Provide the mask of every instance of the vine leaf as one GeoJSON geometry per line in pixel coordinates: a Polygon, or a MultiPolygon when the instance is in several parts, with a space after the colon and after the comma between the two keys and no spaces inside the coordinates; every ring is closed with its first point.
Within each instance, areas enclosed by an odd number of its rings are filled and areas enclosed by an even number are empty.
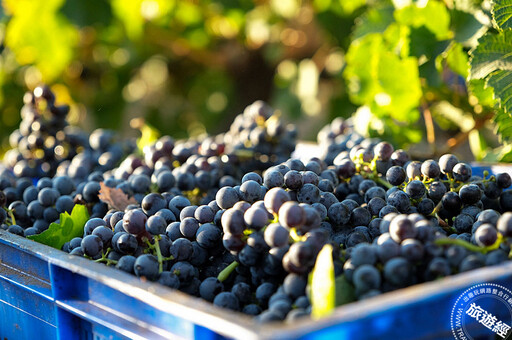
{"type": "Polygon", "coordinates": [[[508,30],[498,34],[486,34],[479,39],[479,44],[471,53],[471,61],[470,78],[475,79],[484,78],[496,70],[503,70],[512,71],[512,30],[508,30]]]}
{"type": "Polygon", "coordinates": [[[332,256],[333,248],[331,244],[326,244],[318,254],[314,268],[310,276],[311,297],[312,309],[312,316],[315,318],[319,318],[327,316],[332,313],[336,305],[336,295],[335,280],[334,265],[332,256]]]}
{"type": "Polygon", "coordinates": [[[492,5],[494,5],[492,10],[493,18],[497,26],[502,30],[508,29],[512,28],[512,0],[494,0],[492,5]]]}
{"type": "Polygon", "coordinates": [[[137,204],[137,201],[132,197],[128,197],[121,189],[109,187],[102,182],[100,184],[101,188],[99,194],[99,199],[108,204],[110,208],[113,208],[120,211],[124,211],[128,205],[133,204],[137,204]]]}
{"type": "Polygon", "coordinates": [[[27,238],[60,250],[64,244],[74,238],[83,236],[83,229],[89,217],[87,206],[76,204],[72,210],[71,215],[67,212],[61,213],[59,223],[52,223],[47,230],[39,234],[28,236],[27,238]]]}
{"type": "Polygon", "coordinates": [[[380,34],[373,33],[353,42],[350,46],[346,56],[347,65],[344,74],[348,84],[350,97],[354,103],[370,106],[372,112],[381,118],[390,117],[402,122],[415,122],[419,116],[410,113],[418,107],[422,93],[419,75],[417,58],[413,57],[400,58],[397,54],[389,50],[389,47],[380,34]]]}

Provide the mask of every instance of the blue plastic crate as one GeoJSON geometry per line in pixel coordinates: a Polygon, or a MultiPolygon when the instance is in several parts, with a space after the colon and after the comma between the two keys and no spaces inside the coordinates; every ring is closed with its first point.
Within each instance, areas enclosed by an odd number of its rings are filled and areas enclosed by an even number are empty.
{"type": "Polygon", "coordinates": [[[318,321],[307,320],[292,324],[258,325],[246,316],[220,309],[204,301],[153,283],[144,282],[133,276],[83,258],[79,258],[0,230],[0,339],[123,339],[127,338],[162,339],[166,338],[209,339],[237,338],[244,339],[305,339],[446,338],[452,338],[450,323],[450,313],[456,300],[464,290],[475,284],[491,282],[512,288],[512,263],[457,275],[438,281],[418,285],[338,308],[332,316],[318,321]]]}
{"type": "MultiPolygon", "coordinates": [[[[450,316],[454,303],[464,290],[478,283],[494,283],[512,289],[512,262],[453,276],[437,281],[418,285],[340,307],[329,317],[317,321],[305,320],[291,324],[282,323],[259,325],[246,316],[218,308],[202,300],[151,282],[144,282],[133,276],[106,266],[78,257],[0,230],[0,339],[156,339],[184,338],[189,339],[222,339],[226,338],[257,339],[406,339],[414,338],[429,339],[453,339],[450,323],[450,316]]],[[[495,173],[511,169],[492,165],[474,165],[474,174],[481,175],[485,169],[495,173]]],[[[467,327],[474,327],[477,336],[477,321],[467,327]]]]}

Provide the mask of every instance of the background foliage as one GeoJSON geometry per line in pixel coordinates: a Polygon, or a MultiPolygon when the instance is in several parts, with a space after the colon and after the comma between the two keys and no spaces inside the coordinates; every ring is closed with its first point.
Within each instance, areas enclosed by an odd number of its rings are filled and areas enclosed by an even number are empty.
{"type": "Polygon", "coordinates": [[[511,60],[512,40],[511,1],[447,0],[302,0],[87,0],[3,0],[0,33],[2,44],[0,56],[0,135],[4,148],[8,147],[7,136],[18,125],[23,93],[43,82],[51,84],[59,101],[72,104],[71,121],[89,130],[98,127],[114,128],[128,135],[130,118],[142,116],[164,133],[180,138],[226,130],[235,115],[255,99],[264,99],[283,112],[287,120],[298,124],[302,139],[314,139],[319,128],[337,116],[348,117],[353,114],[359,132],[372,136],[381,136],[425,158],[450,151],[463,153],[468,149],[476,159],[512,161],[512,119],[511,60]]]}

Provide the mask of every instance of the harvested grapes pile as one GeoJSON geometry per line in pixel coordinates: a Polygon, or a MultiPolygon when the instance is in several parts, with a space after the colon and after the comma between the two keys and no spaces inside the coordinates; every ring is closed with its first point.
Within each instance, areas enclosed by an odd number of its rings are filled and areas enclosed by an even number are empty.
{"type": "Polygon", "coordinates": [[[327,312],[318,308],[330,295],[315,286],[319,278],[325,278],[342,296],[341,303],[364,299],[408,286],[507,261],[511,255],[512,224],[512,191],[505,191],[511,184],[511,177],[506,173],[473,177],[471,167],[449,153],[438,160],[413,161],[404,150],[395,150],[388,142],[364,138],[354,131],[350,120],[336,119],[318,133],[318,156],[305,161],[289,158],[296,145],[296,128],[283,123],[275,111],[263,102],[255,102],[238,115],[227,133],[198,140],[175,141],[172,137],[165,136],[142,148],[134,141],[117,139],[112,131],[97,130],[89,135],[67,123],[68,106],[55,106],[54,94],[46,87],[40,87],[25,95],[21,125],[10,137],[11,150],[6,153],[0,168],[0,225],[4,230],[91,260],[209,301],[218,306],[251,315],[259,322],[290,320],[327,312]]]}

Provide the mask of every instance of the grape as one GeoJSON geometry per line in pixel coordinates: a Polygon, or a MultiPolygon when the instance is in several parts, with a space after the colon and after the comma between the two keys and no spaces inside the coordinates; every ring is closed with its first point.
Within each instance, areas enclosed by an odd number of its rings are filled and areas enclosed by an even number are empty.
{"type": "Polygon", "coordinates": [[[464,205],[469,205],[477,203],[481,199],[482,195],[482,192],[480,188],[475,184],[466,184],[461,187],[459,191],[459,195],[461,200],[464,205]]]}
{"type": "Polygon", "coordinates": [[[497,229],[503,236],[507,237],[511,237],[512,235],[512,213],[510,212],[505,212],[504,214],[500,216],[496,223],[497,229]]]}
{"type": "Polygon", "coordinates": [[[391,237],[395,242],[400,243],[404,240],[409,238],[413,238],[416,236],[417,232],[416,228],[415,228],[413,223],[404,215],[398,216],[393,219],[390,224],[389,229],[389,233],[391,237]]]}
{"type": "Polygon", "coordinates": [[[442,155],[439,159],[439,163],[440,169],[443,174],[451,174],[453,169],[455,165],[459,163],[459,161],[456,156],[455,156],[451,154],[444,154],[446,155],[442,155]]]}
{"type": "Polygon", "coordinates": [[[474,222],[474,218],[468,214],[462,213],[459,215],[457,215],[454,221],[453,226],[457,231],[457,233],[459,233],[470,232],[474,222]]]}
{"type": "Polygon", "coordinates": [[[427,160],[422,163],[421,168],[421,172],[425,177],[430,178],[435,178],[439,177],[440,173],[441,173],[439,164],[436,161],[432,160],[427,160]]]}
{"type": "Polygon", "coordinates": [[[386,262],[384,266],[384,276],[387,281],[396,286],[402,287],[407,285],[411,280],[411,276],[412,272],[410,263],[406,259],[402,257],[395,257],[386,262]]]}
{"type": "Polygon", "coordinates": [[[353,276],[353,280],[356,291],[359,296],[373,289],[379,289],[381,282],[381,277],[379,271],[373,266],[369,264],[364,264],[355,269],[353,276]]]}
{"type": "Polygon", "coordinates": [[[372,245],[362,243],[354,247],[351,256],[351,260],[354,266],[358,267],[365,264],[371,265],[375,264],[377,259],[377,255],[375,249],[372,245]]]}
{"type": "Polygon", "coordinates": [[[327,214],[331,222],[335,224],[336,225],[342,225],[348,223],[350,219],[351,214],[349,209],[345,204],[341,203],[335,203],[329,207],[328,212],[327,214]]]}
{"type": "Polygon", "coordinates": [[[512,182],[512,180],[511,176],[507,173],[501,173],[497,175],[496,176],[496,182],[499,188],[504,189],[505,189],[511,186],[512,182]]]}
{"type": "Polygon", "coordinates": [[[468,181],[472,174],[471,168],[468,164],[464,163],[457,163],[453,168],[453,176],[456,181],[464,182],[468,181]]]}
{"type": "Polygon", "coordinates": [[[150,216],[153,215],[160,210],[166,208],[167,206],[167,202],[163,196],[159,194],[156,193],[152,193],[147,195],[143,198],[141,205],[142,209],[146,215],[150,216]]]}
{"type": "Polygon", "coordinates": [[[200,296],[204,299],[210,302],[213,302],[216,296],[221,293],[224,289],[223,284],[215,277],[209,277],[202,281],[202,282],[199,288],[200,296]]]}
{"type": "Polygon", "coordinates": [[[114,235],[119,235],[117,238],[113,235],[112,242],[114,244],[115,244],[114,248],[118,250],[120,252],[124,254],[128,254],[131,255],[135,253],[138,247],[138,245],[136,237],[130,234],[126,233],[118,233],[114,235]]]}
{"type": "Polygon", "coordinates": [[[151,281],[156,281],[159,276],[159,265],[158,261],[156,257],[150,254],[143,254],[136,258],[134,265],[134,273],[139,277],[144,277],[151,281]]]}
{"type": "Polygon", "coordinates": [[[169,251],[174,260],[179,261],[187,261],[192,257],[193,251],[193,247],[191,242],[187,239],[183,238],[179,238],[173,242],[169,249],[169,251]]]}
{"type": "Polygon", "coordinates": [[[147,216],[140,210],[134,209],[136,210],[131,210],[126,213],[123,217],[123,228],[128,232],[134,235],[142,235],[145,231],[145,227],[147,220],[147,216]]]}
{"type": "Polygon", "coordinates": [[[475,240],[478,245],[484,247],[493,245],[496,242],[497,238],[497,231],[496,229],[493,225],[486,223],[484,224],[483,224],[478,228],[474,234],[475,240]]]}
{"type": "Polygon", "coordinates": [[[282,204],[279,210],[279,220],[285,227],[292,228],[302,226],[306,221],[306,214],[304,210],[298,203],[291,201],[282,204]]]}
{"type": "Polygon", "coordinates": [[[400,190],[397,190],[389,195],[387,202],[389,205],[393,206],[399,211],[403,213],[409,210],[410,206],[410,197],[404,192],[400,190]]]}
{"type": "Polygon", "coordinates": [[[358,207],[351,212],[350,217],[350,223],[355,226],[366,226],[370,223],[371,219],[371,215],[369,211],[365,208],[361,207],[358,207]]]}
{"type": "Polygon", "coordinates": [[[317,203],[320,201],[320,192],[319,188],[315,185],[306,182],[298,192],[297,197],[298,201],[302,203],[306,203],[310,204],[317,203]]]}
{"type": "Polygon", "coordinates": [[[281,247],[288,244],[289,234],[288,229],[277,223],[270,224],[265,230],[264,233],[265,242],[271,247],[281,247]]]}
{"type": "Polygon", "coordinates": [[[100,254],[103,249],[103,245],[102,241],[100,237],[96,235],[87,235],[82,239],[81,244],[81,248],[84,254],[90,257],[95,257],[100,254]]]}
{"type": "Polygon", "coordinates": [[[405,192],[409,195],[411,199],[417,199],[422,198],[425,194],[426,190],[424,185],[422,181],[417,180],[413,180],[407,184],[405,192]]]}
{"type": "Polygon", "coordinates": [[[147,220],[146,225],[146,229],[149,233],[153,235],[157,235],[165,233],[166,227],[167,227],[167,223],[164,218],[163,218],[159,216],[150,216],[147,220]]]}
{"type": "Polygon", "coordinates": [[[462,204],[462,202],[458,194],[454,192],[447,192],[443,197],[441,201],[443,208],[450,212],[451,213],[455,214],[459,212],[461,208],[462,204]]]}

